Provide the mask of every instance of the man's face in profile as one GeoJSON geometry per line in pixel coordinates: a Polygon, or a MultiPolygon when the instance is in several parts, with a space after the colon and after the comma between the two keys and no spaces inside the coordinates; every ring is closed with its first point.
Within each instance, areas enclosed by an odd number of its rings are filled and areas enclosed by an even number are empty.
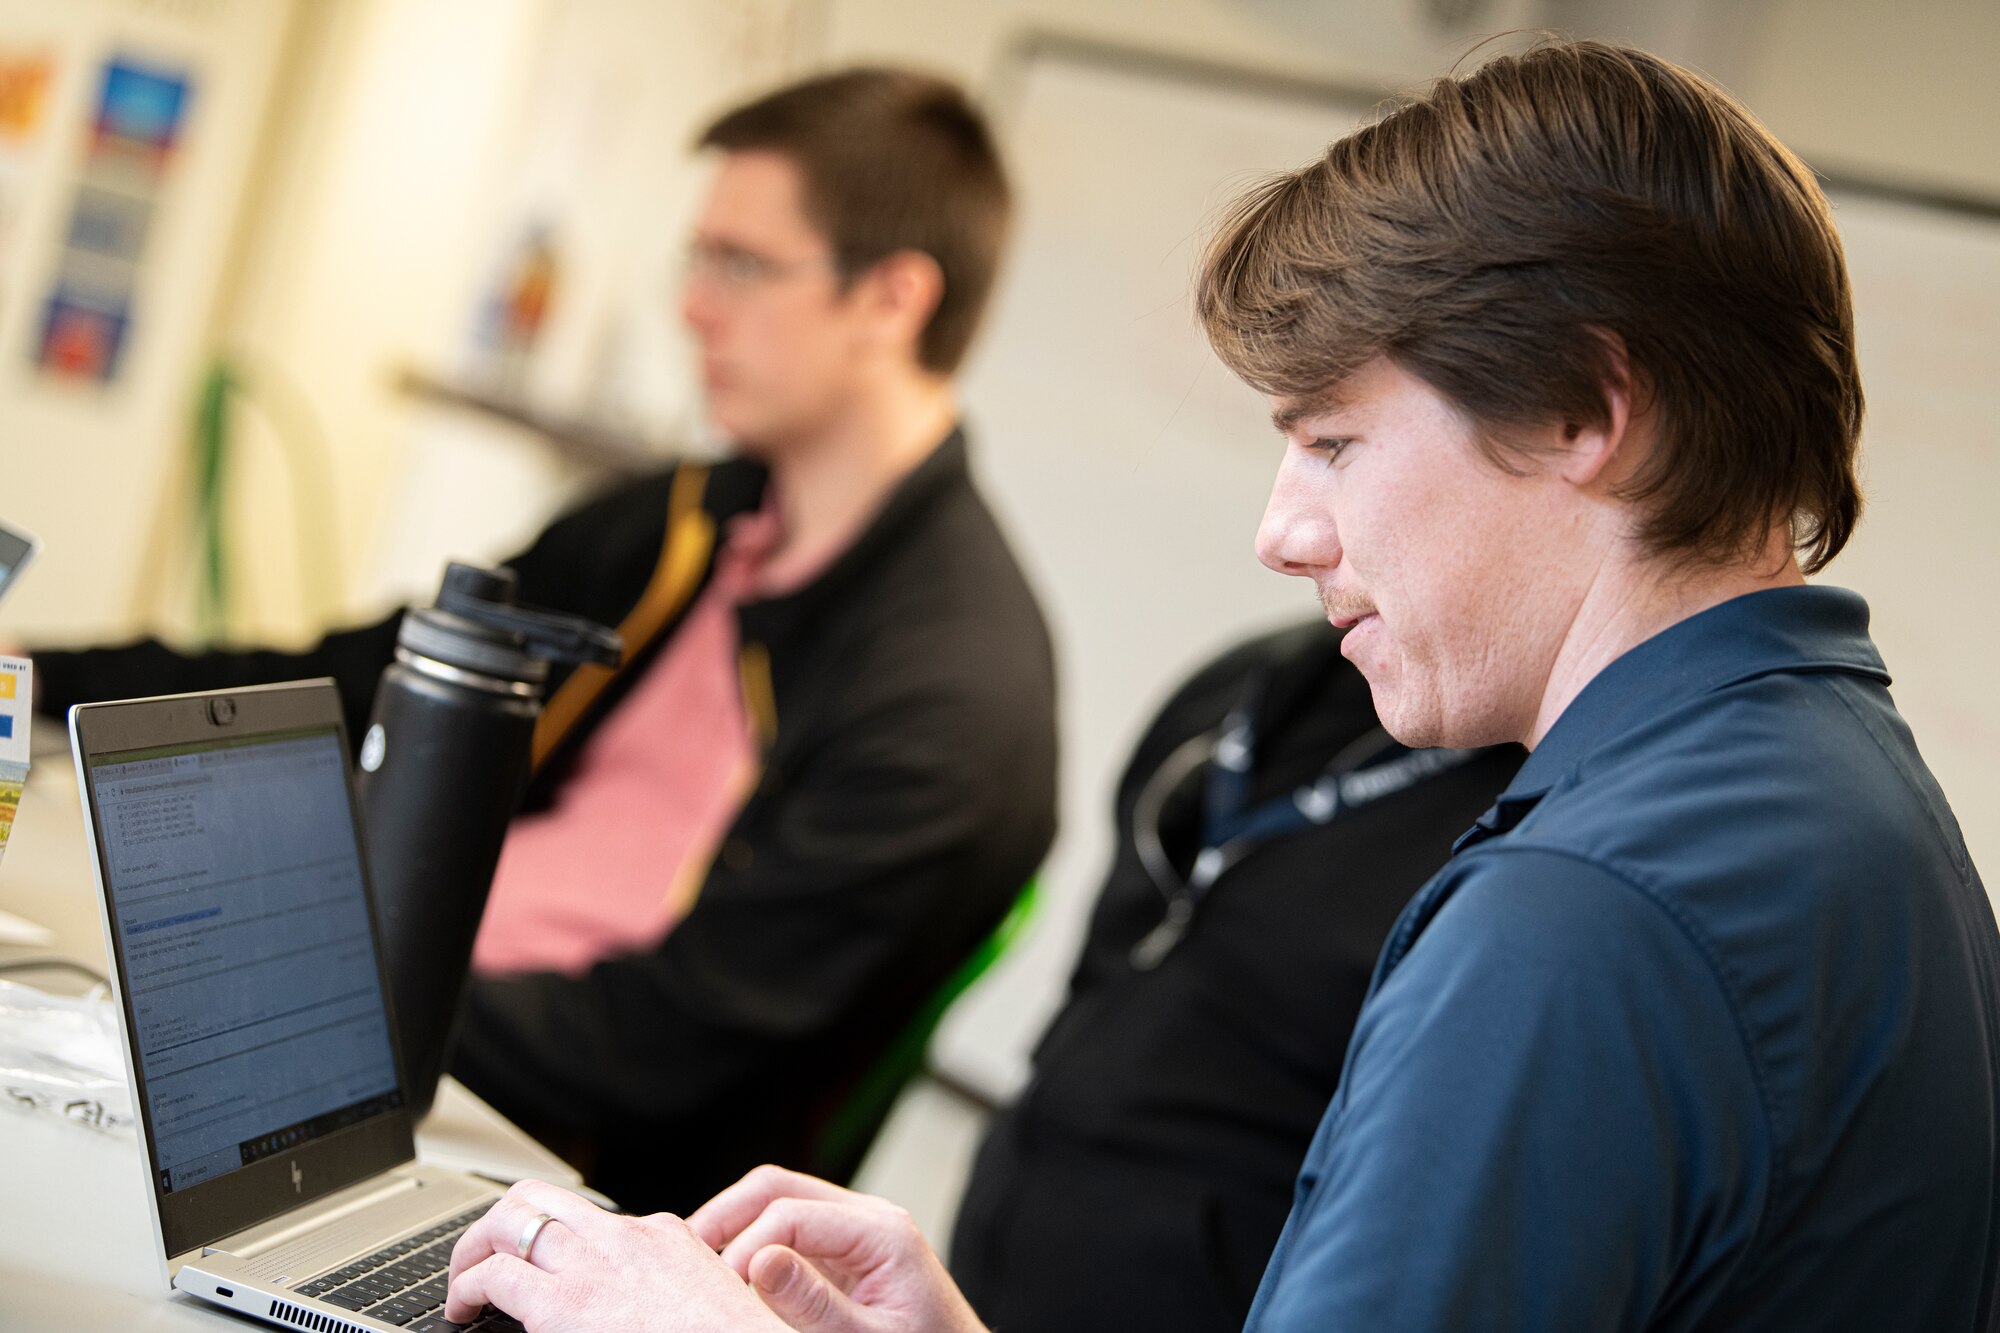
{"type": "Polygon", "coordinates": [[[837,411],[843,396],[851,390],[860,350],[853,312],[829,241],[805,218],[802,176],[789,159],[771,152],[738,152],[723,156],[694,230],[682,300],[682,317],[697,341],[707,409],[716,427],[746,453],[763,457],[816,428],[837,411]]]}
{"type": "Polygon", "coordinates": [[[1257,539],[1258,556],[1270,569],[1312,579],[1330,622],[1347,630],[1341,650],[1366,676],[1383,726],[1405,744],[1469,746],[1524,738],[1533,722],[1573,600],[1576,573],[1563,559],[1565,535],[1577,531],[1571,496],[1551,468],[1511,476],[1480,455],[1467,418],[1427,384],[1380,357],[1339,384],[1337,397],[1271,400],[1286,448],[1257,539]]]}

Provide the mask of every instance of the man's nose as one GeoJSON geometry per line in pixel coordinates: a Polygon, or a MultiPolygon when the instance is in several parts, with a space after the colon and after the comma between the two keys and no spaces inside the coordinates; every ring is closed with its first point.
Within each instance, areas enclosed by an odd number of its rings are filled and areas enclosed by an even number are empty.
{"type": "Polygon", "coordinates": [[[714,284],[696,273],[690,273],[683,282],[680,295],[680,314],[684,325],[705,336],[713,330],[719,307],[713,288],[714,284]]]}
{"type": "Polygon", "coordinates": [[[1276,573],[1310,578],[1316,570],[1338,563],[1340,550],[1332,518],[1288,484],[1285,470],[1281,468],[1256,535],[1255,547],[1258,560],[1276,573]]]}

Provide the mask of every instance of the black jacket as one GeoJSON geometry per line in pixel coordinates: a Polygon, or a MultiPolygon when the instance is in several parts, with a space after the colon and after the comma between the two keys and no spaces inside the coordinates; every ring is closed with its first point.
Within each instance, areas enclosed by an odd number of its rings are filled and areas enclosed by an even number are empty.
{"type": "MultiPolygon", "coordinates": [[[[1522,760],[1518,747],[1496,749],[1341,817],[1261,845],[1214,881],[1180,944],[1152,972],[1134,969],[1132,948],[1162,921],[1165,898],[1142,864],[1134,835],[1139,792],[1182,743],[1215,731],[1255,681],[1258,752],[1251,789],[1258,803],[1314,781],[1334,756],[1377,726],[1366,682],[1338,653],[1339,637],[1321,620],[1247,643],[1201,669],[1164,707],[1137,748],[1116,797],[1117,846],[1065,1004],[1038,1047],[1033,1080],[1016,1103],[997,1116],[975,1165],[952,1243],[952,1270],[985,1321],[1021,1333],[1141,1328],[1157,1333],[1240,1328],[1291,1204],[1293,1179],[1338,1081],[1343,1055],[1380,947],[1402,906],[1447,858],[1454,838],[1486,810],[1522,760]]],[[[1161,846],[1183,878],[1200,844],[1206,760],[1168,795],[1158,820],[1161,846]]]]}
{"type": "MultiPolygon", "coordinates": [[[[608,959],[579,980],[552,974],[476,982],[451,1069],[530,1133],[587,1153],[592,1182],[632,1208],[690,1210],[749,1167],[767,1159],[842,1175],[855,1164],[816,1157],[816,1137],[868,1067],[938,985],[1004,913],[1053,840],[1055,816],[1054,670],[1046,629],[1025,581],[971,480],[962,438],[955,433],[901,483],[857,542],[804,590],[740,608],[747,701],[764,737],[762,777],[724,839],[691,913],[656,950],[608,959]]],[[[670,638],[708,574],[722,523],[760,502],[764,473],[752,463],[680,468],[624,487],[558,520],[514,561],[522,601],[580,613],[626,629],[629,660],[615,673],[585,668],[556,684],[536,738],[538,762],[527,800],[540,805],[565,779],[580,748],[670,638]]],[[[46,708],[80,700],[330,675],[339,681],[353,735],[360,735],[377,676],[390,659],[398,616],[330,637],[308,654],[257,652],[181,657],[152,642],[118,650],[36,654],[46,708]]]]}

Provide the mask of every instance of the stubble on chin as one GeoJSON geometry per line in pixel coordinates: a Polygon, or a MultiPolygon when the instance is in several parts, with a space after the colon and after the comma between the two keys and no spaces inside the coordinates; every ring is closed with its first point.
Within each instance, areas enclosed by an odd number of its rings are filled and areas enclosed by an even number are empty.
{"type": "MultiPolygon", "coordinates": [[[[1442,702],[1427,691],[1422,673],[1412,674],[1409,662],[1379,641],[1370,645],[1375,651],[1348,658],[1367,682],[1378,721],[1394,740],[1414,750],[1454,743],[1446,736],[1442,702]]],[[[1349,606],[1343,614],[1357,614],[1349,606]]]]}
{"type": "Polygon", "coordinates": [[[1378,713],[1385,731],[1399,743],[1411,749],[1424,749],[1436,747],[1447,743],[1435,718],[1398,716],[1398,711],[1392,707],[1384,712],[1378,700],[1378,713]]]}
{"type": "Polygon", "coordinates": [[[1369,685],[1372,704],[1378,721],[1394,740],[1413,749],[1424,748],[1434,743],[1418,734],[1424,730],[1409,714],[1410,710],[1403,706],[1407,701],[1401,698],[1390,680],[1386,679],[1379,663],[1366,666],[1359,662],[1354,662],[1369,685]]]}

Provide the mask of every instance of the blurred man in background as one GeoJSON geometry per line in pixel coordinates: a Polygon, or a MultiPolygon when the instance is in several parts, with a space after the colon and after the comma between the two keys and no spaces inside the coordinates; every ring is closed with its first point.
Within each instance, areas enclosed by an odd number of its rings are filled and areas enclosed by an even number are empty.
{"type": "MultiPolygon", "coordinates": [[[[635,1208],[691,1208],[760,1160],[846,1174],[859,1148],[828,1157],[824,1134],[868,1068],[956,963],[1002,916],[1053,838],[1055,762],[1053,657],[1039,609],[970,476],[953,384],[994,282],[1007,229],[1009,189],[984,121],[954,85],[910,72],[862,68],[804,81],[729,112],[699,137],[719,160],[689,248],[682,313],[697,342],[708,409],[737,456],[714,467],[685,463],[607,494],[554,523],[514,561],[521,599],[619,625],[627,647],[618,670],[580,669],[554,690],[535,737],[536,774],[505,844],[475,954],[476,979],[452,1069],[509,1117],[576,1157],[594,1184],[635,1208]]],[[[333,674],[357,736],[394,645],[398,616],[297,653],[222,653],[187,659],[153,642],[114,650],[36,654],[43,705],[333,674]]]]}

